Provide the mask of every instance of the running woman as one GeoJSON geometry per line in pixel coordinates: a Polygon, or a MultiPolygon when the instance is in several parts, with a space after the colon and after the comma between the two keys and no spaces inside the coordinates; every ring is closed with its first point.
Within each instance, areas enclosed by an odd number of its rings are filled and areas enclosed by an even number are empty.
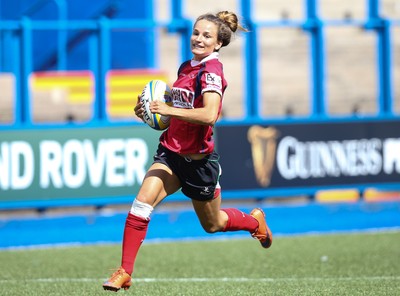
{"type": "MultiPolygon", "coordinates": [[[[223,66],[218,57],[220,49],[230,43],[232,34],[238,30],[247,31],[239,23],[236,14],[226,11],[221,11],[215,15],[207,14],[199,16],[195,22],[190,41],[193,58],[183,63],[178,70],[178,77],[171,90],[173,107],[159,101],[152,101],[150,108],[151,112],[171,117],[169,127],[160,137],[160,142],[152,164],[149,169],[127,216],[123,237],[121,265],[102,286],[106,290],[117,291],[121,289],[129,290],[136,256],[146,234],[152,211],[162,200],[180,189],[190,200],[202,226],[207,233],[247,230],[265,249],[272,245],[272,234],[266,222],[264,213],[260,208],[253,209],[249,215],[235,208],[221,208],[221,188],[219,182],[221,171],[218,154],[214,149],[213,128],[221,112],[223,96],[227,83],[224,77],[223,66]]],[[[143,119],[143,105],[139,99],[134,111],[136,115],[143,119]]]]}

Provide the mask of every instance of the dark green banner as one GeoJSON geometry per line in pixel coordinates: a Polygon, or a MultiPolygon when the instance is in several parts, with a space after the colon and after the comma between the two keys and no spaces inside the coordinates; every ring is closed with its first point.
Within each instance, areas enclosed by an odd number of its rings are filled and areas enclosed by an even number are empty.
{"type": "Polygon", "coordinates": [[[64,198],[95,197],[134,195],[138,190],[146,171],[152,162],[152,158],[158,144],[159,132],[153,130],[146,126],[134,126],[132,127],[89,128],[81,129],[54,129],[6,131],[0,132],[0,201],[36,200],[64,198]]]}

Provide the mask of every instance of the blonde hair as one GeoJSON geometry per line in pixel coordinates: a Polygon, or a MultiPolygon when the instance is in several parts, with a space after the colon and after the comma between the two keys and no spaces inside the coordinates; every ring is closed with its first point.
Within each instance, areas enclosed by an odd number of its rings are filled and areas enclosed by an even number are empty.
{"type": "Polygon", "coordinates": [[[226,11],[219,11],[216,15],[209,13],[199,16],[196,20],[195,24],[201,20],[206,20],[214,23],[218,28],[218,34],[217,39],[222,42],[222,47],[226,46],[230,43],[233,32],[234,34],[238,30],[246,32],[249,31],[241,25],[236,14],[232,12],[226,11]]]}

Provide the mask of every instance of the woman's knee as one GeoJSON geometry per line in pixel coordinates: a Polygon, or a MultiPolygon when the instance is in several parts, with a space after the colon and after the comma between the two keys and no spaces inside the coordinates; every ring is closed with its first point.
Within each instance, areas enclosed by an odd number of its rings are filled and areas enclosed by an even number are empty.
{"type": "Polygon", "coordinates": [[[204,230],[208,233],[214,233],[223,231],[224,227],[225,226],[218,222],[206,221],[208,222],[202,223],[201,223],[204,230]]]}

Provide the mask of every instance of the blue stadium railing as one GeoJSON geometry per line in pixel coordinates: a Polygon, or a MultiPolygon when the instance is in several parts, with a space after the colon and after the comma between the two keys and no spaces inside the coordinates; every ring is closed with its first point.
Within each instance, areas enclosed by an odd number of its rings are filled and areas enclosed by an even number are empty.
{"type": "MultiPolygon", "coordinates": [[[[368,15],[363,19],[322,20],[318,14],[318,0],[305,0],[306,16],[305,20],[259,21],[253,21],[252,14],[253,9],[251,0],[241,0],[242,13],[250,31],[247,35],[245,51],[246,51],[246,62],[247,82],[246,87],[249,91],[249,97],[259,98],[259,89],[250,83],[257,80],[258,67],[257,69],[259,55],[257,51],[258,47],[257,33],[258,29],[265,27],[298,27],[309,33],[310,41],[310,55],[312,74],[312,89],[311,100],[312,104],[311,117],[324,117],[327,115],[325,103],[325,97],[324,88],[325,84],[324,75],[325,65],[323,28],[329,26],[355,26],[370,30],[375,32],[377,37],[378,66],[379,104],[378,116],[393,116],[393,109],[392,94],[394,90],[391,84],[392,79],[391,75],[392,71],[391,54],[392,42],[390,34],[390,30],[392,26],[399,26],[400,20],[391,20],[382,18],[380,12],[380,0],[367,0],[368,15]]],[[[256,100],[248,100],[247,105],[248,115],[252,117],[259,117],[259,109],[260,103],[256,100]]]]}
{"type": "MultiPolygon", "coordinates": [[[[278,121],[289,122],[305,122],[317,120],[330,121],[338,120],[327,115],[324,87],[325,83],[324,76],[325,66],[323,29],[328,26],[356,26],[375,32],[377,41],[377,76],[379,93],[377,104],[378,108],[376,116],[371,117],[377,120],[398,118],[393,109],[393,94],[396,88],[392,83],[393,64],[391,60],[392,38],[389,32],[393,26],[400,26],[400,20],[382,18],[380,12],[380,0],[366,0],[368,12],[364,19],[322,20],[318,14],[318,0],[304,0],[304,5],[306,12],[304,19],[271,21],[265,20],[255,21],[253,17],[253,0],[240,0],[241,14],[244,18],[246,27],[250,29],[248,34],[244,35],[245,41],[244,52],[245,77],[246,97],[244,103],[245,117],[239,122],[246,123],[274,122],[278,121]],[[310,69],[312,69],[312,90],[310,98],[312,108],[306,118],[286,117],[269,121],[260,115],[260,86],[250,82],[258,80],[259,41],[257,37],[258,30],[266,27],[291,27],[300,28],[308,33],[310,41],[310,69]]],[[[36,30],[53,30],[61,32],[68,31],[88,30],[94,32],[90,36],[92,46],[90,55],[92,60],[89,69],[93,72],[96,86],[93,116],[91,121],[75,125],[80,127],[85,126],[93,126],[116,125],[121,123],[110,121],[107,115],[106,108],[105,87],[106,75],[110,69],[110,31],[115,29],[165,28],[169,32],[179,34],[182,43],[180,55],[182,61],[190,58],[191,54],[188,47],[193,21],[184,17],[182,9],[184,0],[171,0],[171,19],[167,21],[158,21],[151,19],[120,20],[103,17],[97,20],[66,20],[62,18],[63,1],[59,1],[60,19],[53,21],[35,21],[23,16],[19,21],[0,21],[0,41],[6,40],[16,54],[8,63],[13,65],[13,72],[16,78],[15,121],[9,124],[0,124],[0,130],[45,128],[53,126],[33,122],[31,112],[31,102],[28,81],[29,76],[32,72],[32,32],[36,30]]],[[[57,69],[62,70],[65,64],[65,51],[66,39],[61,37],[58,44],[58,60],[57,69]]],[[[274,195],[293,195],[297,192],[281,190],[272,191],[274,195]]],[[[266,195],[264,191],[249,192],[250,196],[259,197],[266,195]]],[[[359,119],[350,114],[346,120],[362,120],[368,118],[359,119]]],[[[223,119],[219,124],[231,124],[233,120],[223,119]]],[[[2,54],[0,50],[0,73],[3,69],[2,54]]],[[[98,205],[106,204],[109,200],[98,199],[98,205]]],[[[233,199],[238,195],[243,196],[243,192],[231,193],[233,199]]],[[[93,203],[94,200],[81,200],[82,204],[93,203]]],[[[316,192],[310,189],[304,190],[305,194],[316,192]]],[[[126,202],[127,198],[121,197],[120,202],[126,202]]],[[[114,203],[119,201],[114,198],[114,203]]],[[[34,202],[32,206],[38,205],[34,202]]]]}
{"type": "MultiPolygon", "coordinates": [[[[181,39],[181,60],[189,59],[191,55],[187,46],[191,31],[192,21],[183,17],[182,6],[182,0],[171,0],[172,16],[171,21],[156,21],[152,19],[118,20],[104,17],[97,20],[88,20],[80,21],[63,19],[64,1],[58,1],[60,18],[54,21],[34,21],[25,16],[17,21],[0,21],[0,33],[7,37],[0,40],[8,42],[12,52],[20,54],[13,55],[13,61],[8,61],[13,67],[17,83],[16,88],[15,121],[12,127],[33,125],[31,114],[31,103],[29,95],[28,78],[32,71],[32,32],[36,30],[52,30],[60,32],[57,49],[59,56],[57,62],[57,69],[62,70],[65,65],[66,38],[63,32],[70,31],[89,30],[93,32],[90,36],[94,48],[89,48],[92,61],[89,69],[94,73],[96,90],[93,120],[102,122],[107,120],[105,98],[105,80],[106,74],[110,68],[110,30],[118,29],[166,28],[170,32],[178,33],[181,39]]],[[[310,41],[310,57],[312,73],[312,92],[310,98],[312,107],[308,117],[323,118],[327,117],[324,87],[325,85],[324,76],[325,66],[323,29],[328,26],[357,26],[375,32],[377,39],[377,83],[379,91],[377,116],[393,116],[393,94],[395,90],[392,81],[393,64],[391,60],[392,41],[390,31],[393,26],[400,26],[400,20],[393,20],[385,19],[380,16],[379,5],[381,1],[377,0],[367,0],[368,13],[364,19],[322,20],[318,15],[317,0],[305,0],[306,15],[304,20],[255,21],[251,14],[254,9],[252,0],[240,0],[241,12],[250,31],[244,35],[246,42],[244,49],[245,54],[246,82],[247,98],[257,98],[244,100],[245,120],[260,119],[260,86],[251,82],[258,80],[259,41],[257,38],[258,30],[267,27],[296,27],[308,32],[310,41]]],[[[0,71],[4,71],[1,62],[4,58],[0,58],[0,71]]]]}

